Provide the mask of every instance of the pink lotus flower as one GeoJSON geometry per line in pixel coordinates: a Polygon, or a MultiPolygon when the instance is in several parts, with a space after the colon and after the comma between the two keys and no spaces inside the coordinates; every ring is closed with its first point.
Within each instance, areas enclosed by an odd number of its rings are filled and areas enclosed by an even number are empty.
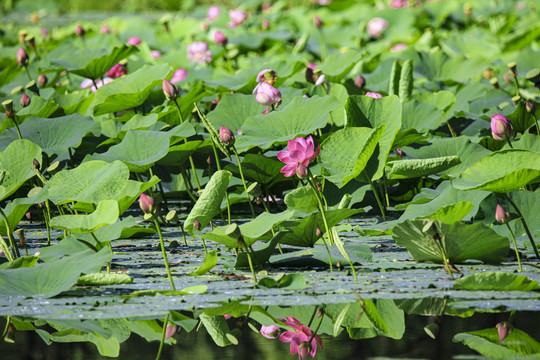
{"type": "Polygon", "coordinates": [[[510,216],[508,212],[499,204],[497,204],[496,209],[495,217],[497,222],[501,224],[505,224],[506,223],[510,220],[510,216]]]}
{"type": "Polygon", "coordinates": [[[227,37],[226,36],[223,32],[219,31],[216,31],[213,36],[214,40],[214,42],[218,45],[226,45],[227,41],[227,37]]]}
{"type": "Polygon", "coordinates": [[[315,151],[313,139],[310,134],[305,140],[303,137],[298,137],[294,140],[288,140],[288,151],[281,151],[277,153],[278,159],[286,164],[280,171],[286,177],[290,177],[295,174],[299,174],[299,176],[303,176],[309,163],[319,155],[320,149],[320,144],[315,151]]]}
{"type": "Polygon", "coordinates": [[[505,321],[497,324],[496,323],[496,327],[498,331],[498,334],[501,344],[505,338],[509,335],[512,330],[512,326],[509,322],[505,321]]]}
{"type": "Polygon", "coordinates": [[[171,81],[172,83],[176,83],[181,81],[185,79],[187,76],[187,72],[186,70],[182,68],[178,68],[173,74],[171,81]]]}
{"type": "Polygon", "coordinates": [[[392,8],[398,8],[407,7],[409,4],[408,0],[392,0],[391,2],[390,0],[389,6],[392,8]]]}
{"type": "Polygon", "coordinates": [[[382,18],[378,17],[376,17],[369,21],[366,27],[367,30],[370,37],[373,38],[379,37],[383,32],[389,25],[388,21],[382,18]]]}
{"type": "Polygon", "coordinates": [[[80,85],[80,88],[90,88],[90,90],[94,93],[96,93],[97,89],[113,81],[113,79],[109,77],[105,77],[103,80],[99,79],[95,81],[96,85],[95,87],[94,84],[92,80],[87,78],[82,81],[80,85]]]}
{"type": "Polygon", "coordinates": [[[40,32],[43,37],[47,38],[49,36],[49,32],[45,27],[41,27],[43,28],[40,28],[40,32]]]}
{"type": "Polygon", "coordinates": [[[207,18],[209,22],[212,22],[219,17],[220,13],[220,8],[217,6],[210,6],[207,12],[207,18]]]}
{"type": "Polygon", "coordinates": [[[404,43],[399,43],[395,45],[390,49],[390,52],[397,52],[405,49],[408,46],[404,43]]]}
{"type": "Polygon", "coordinates": [[[278,107],[281,102],[281,94],[278,89],[266,82],[260,82],[256,87],[253,93],[257,94],[256,95],[256,101],[263,105],[269,107],[263,111],[263,114],[267,114],[272,106],[278,107]]]}
{"type": "Polygon", "coordinates": [[[268,326],[262,326],[260,330],[260,333],[265,337],[271,339],[275,339],[280,330],[279,326],[275,325],[272,325],[268,326]]]}
{"type": "Polygon", "coordinates": [[[122,64],[118,63],[117,64],[113,66],[110,70],[106,72],[106,76],[107,76],[114,79],[122,76],[127,74],[127,70],[122,64]]]}
{"type": "Polygon", "coordinates": [[[140,194],[139,203],[140,207],[142,211],[146,214],[153,213],[155,209],[155,200],[151,197],[143,193],[140,194]]]}
{"type": "Polygon", "coordinates": [[[170,326],[172,325],[167,325],[166,328],[166,339],[168,339],[175,335],[178,331],[179,328],[178,325],[170,326]]]}
{"type": "Polygon", "coordinates": [[[322,339],[317,335],[313,335],[311,329],[301,323],[296,318],[288,316],[287,321],[283,321],[284,324],[292,327],[295,331],[289,330],[280,335],[279,340],[283,342],[290,342],[290,350],[291,354],[298,354],[300,360],[302,360],[306,358],[308,354],[313,358],[315,357],[317,350],[317,343],[322,350],[322,339]],[[311,338],[311,344],[309,342],[311,338]]]}
{"type": "Polygon", "coordinates": [[[237,9],[235,10],[230,10],[229,12],[229,16],[232,21],[227,24],[228,27],[236,27],[240,25],[247,19],[248,15],[247,13],[241,10],[237,9]]]}
{"type": "Polygon", "coordinates": [[[131,36],[126,43],[126,45],[131,45],[138,46],[142,42],[140,38],[136,36],[131,36]]]}
{"type": "Polygon", "coordinates": [[[212,61],[212,55],[208,48],[208,44],[205,42],[195,42],[187,46],[188,56],[188,60],[194,62],[196,61],[200,64],[212,61]]]}
{"type": "Polygon", "coordinates": [[[23,47],[20,47],[17,52],[17,58],[16,56],[17,62],[17,64],[22,67],[23,66],[27,66],[29,61],[29,59],[28,55],[26,51],[23,47]]]}
{"type": "Polygon", "coordinates": [[[151,56],[155,59],[159,59],[161,56],[162,55],[160,51],[156,50],[151,50],[150,52],[151,56]]]}
{"type": "Polygon", "coordinates": [[[512,125],[508,119],[504,116],[500,114],[496,114],[491,117],[490,127],[491,126],[492,135],[495,140],[504,140],[513,135],[513,129],[512,125]]]}
{"type": "Polygon", "coordinates": [[[371,97],[375,99],[381,98],[384,97],[380,94],[376,92],[367,92],[365,95],[369,97],[371,97]]]}
{"type": "Polygon", "coordinates": [[[107,24],[103,24],[100,29],[100,32],[103,34],[108,34],[110,33],[110,29],[108,25],[107,24]]]}

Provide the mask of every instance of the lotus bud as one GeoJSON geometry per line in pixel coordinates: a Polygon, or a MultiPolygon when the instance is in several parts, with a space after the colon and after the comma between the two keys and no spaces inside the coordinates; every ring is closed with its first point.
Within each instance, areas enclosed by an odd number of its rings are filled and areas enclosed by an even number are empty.
{"type": "Polygon", "coordinates": [[[103,34],[110,34],[111,31],[110,30],[109,26],[107,24],[103,24],[100,29],[100,32],[103,34]]]}
{"type": "Polygon", "coordinates": [[[266,2],[262,4],[261,9],[262,7],[262,12],[264,13],[272,11],[271,10],[271,3],[267,2],[266,2]]]}
{"type": "Polygon", "coordinates": [[[388,21],[382,18],[378,17],[376,17],[369,21],[366,27],[368,33],[371,38],[376,38],[382,35],[383,31],[387,29],[389,25],[388,21]]]}
{"type": "Polygon", "coordinates": [[[32,217],[32,213],[29,211],[27,212],[26,212],[25,216],[28,221],[31,221],[32,217]]]}
{"type": "Polygon", "coordinates": [[[207,32],[209,28],[208,22],[204,21],[202,23],[201,21],[200,28],[203,32],[207,32]]]}
{"type": "Polygon", "coordinates": [[[298,163],[296,170],[296,175],[301,179],[306,179],[308,175],[308,170],[306,166],[302,163],[298,163]]]}
{"type": "Polygon", "coordinates": [[[339,270],[342,266],[342,265],[340,261],[339,260],[336,264],[336,266],[339,270]]]}
{"type": "Polygon", "coordinates": [[[48,83],[48,79],[45,74],[40,74],[38,77],[38,81],[39,87],[43,87],[48,83]]]}
{"type": "Polygon", "coordinates": [[[508,62],[507,66],[510,70],[512,74],[513,77],[516,77],[517,75],[517,63],[514,61],[513,61],[509,63],[508,62]]]}
{"type": "Polygon", "coordinates": [[[40,168],[40,164],[37,159],[33,159],[33,164],[34,168],[38,169],[40,168]]]}
{"type": "Polygon", "coordinates": [[[22,97],[20,101],[20,105],[23,107],[25,107],[29,106],[30,102],[30,99],[27,94],[23,92],[23,93],[22,97]]]}
{"type": "Polygon", "coordinates": [[[315,82],[315,86],[318,86],[322,84],[326,81],[326,78],[324,74],[320,74],[322,75],[318,76],[317,80],[315,82]]]}
{"type": "Polygon", "coordinates": [[[132,36],[127,40],[126,45],[131,45],[136,46],[140,45],[142,41],[141,40],[140,38],[136,36],[132,36]]]}
{"type": "Polygon", "coordinates": [[[219,17],[220,13],[220,8],[217,6],[210,6],[207,12],[207,17],[208,21],[212,22],[219,17]]]}
{"type": "Polygon", "coordinates": [[[164,79],[163,82],[162,88],[164,93],[167,100],[173,100],[177,98],[179,93],[178,89],[173,83],[166,79],[164,79]]]}
{"type": "Polygon", "coordinates": [[[510,216],[508,212],[506,212],[504,208],[499,204],[497,204],[496,209],[495,217],[497,222],[501,224],[505,224],[506,223],[510,220],[510,216]]]}
{"type": "Polygon", "coordinates": [[[321,229],[318,227],[316,229],[316,233],[317,237],[322,237],[323,233],[321,229]]]}
{"type": "Polygon", "coordinates": [[[281,103],[281,94],[278,89],[268,83],[262,82],[257,86],[256,91],[256,101],[263,105],[268,106],[272,105],[277,106],[281,103]]]}
{"type": "Polygon", "coordinates": [[[220,139],[222,142],[228,145],[233,145],[235,140],[233,132],[229,129],[227,127],[221,126],[220,129],[219,133],[220,139]]]}
{"type": "Polygon", "coordinates": [[[355,80],[355,85],[359,87],[359,88],[363,88],[365,85],[365,79],[362,75],[358,75],[355,80]]]}
{"type": "Polygon", "coordinates": [[[167,325],[165,332],[165,336],[167,340],[176,334],[178,330],[178,326],[176,325],[173,326],[167,325]]]}
{"type": "Polygon", "coordinates": [[[369,97],[371,97],[375,99],[378,99],[384,97],[380,94],[375,92],[367,92],[365,95],[369,97]]]}
{"type": "Polygon", "coordinates": [[[151,197],[143,193],[140,194],[139,203],[140,207],[142,211],[146,214],[151,214],[154,212],[155,208],[155,200],[151,197]]]}
{"type": "Polygon", "coordinates": [[[7,343],[14,343],[15,341],[15,333],[16,329],[14,325],[11,323],[9,323],[6,334],[3,340],[7,343]]]}
{"type": "Polygon", "coordinates": [[[208,156],[207,160],[207,164],[210,165],[212,162],[211,156],[208,156]]]}
{"type": "Polygon", "coordinates": [[[322,27],[323,23],[319,16],[315,16],[313,19],[313,23],[316,28],[320,28],[322,27]]]}
{"type": "Polygon", "coordinates": [[[43,28],[40,28],[40,32],[43,37],[46,38],[49,36],[49,32],[45,27],[41,27],[43,28]]]}
{"type": "Polygon", "coordinates": [[[193,227],[198,230],[200,230],[201,225],[200,223],[196,218],[193,223],[193,227]]]}
{"type": "Polygon", "coordinates": [[[264,30],[268,30],[270,26],[269,20],[265,18],[265,19],[262,20],[262,29],[264,30]]]}
{"type": "Polygon", "coordinates": [[[504,321],[497,324],[496,327],[498,331],[498,334],[500,342],[504,342],[503,341],[509,334],[512,330],[512,325],[508,322],[504,321]]]}
{"type": "Polygon", "coordinates": [[[530,113],[534,113],[535,112],[535,108],[534,104],[528,101],[525,102],[526,111],[530,113]]]}
{"type": "Polygon", "coordinates": [[[216,31],[214,34],[214,42],[218,45],[225,46],[227,43],[227,39],[226,35],[222,32],[220,31],[216,31]]]}
{"type": "Polygon", "coordinates": [[[17,52],[17,64],[22,67],[23,66],[27,66],[29,61],[29,59],[28,55],[26,51],[23,47],[20,47],[17,52]]]}
{"type": "Polygon", "coordinates": [[[508,119],[504,116],[500,114],[497,114],[491,117],[491,125],[492,135],[495,140],[505,140],[513,134],[513,129],[512,125],[508,119]]]}
{"type": "Polygon", "coordinates": [[[79,23],[76,27],[75,31],[76,35],[80,37],[84,37],[85,33],[85,31],[83,27],[82,27],[79,23]]]}
{"type": "Polygon", "coordinates": [[[13,101],[11,100],[5,100],[2,104],[5,110],[5,114],[7,118],[13,118],[15,114],[13,107],[13,101]]]}

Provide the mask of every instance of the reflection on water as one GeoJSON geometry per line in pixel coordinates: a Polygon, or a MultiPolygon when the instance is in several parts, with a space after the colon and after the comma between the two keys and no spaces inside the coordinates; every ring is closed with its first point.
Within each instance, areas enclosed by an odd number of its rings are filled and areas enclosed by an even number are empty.
{"type": "MultiPolygon", "coordinates": [[[[317,351],[315,359],[365,359],[386,358],[441,359],[468,359],[479,358],[478,353],[459,342],[453,342],[452,339],[457,333],[494,328],[498,322],[508,320],[510,313],[496,313],[486,314],[478,313],[468,318],[449,316],[437,317],[413,315],[405,315],[405,332],[400,339],[393,339],[386,336],[377,336],[367,339],[353,340],[345,328],[335,337],[324,332],[333,332],[325,324],[319,328],[323,348],[317,351]],[[424,329],[426,325],[437,322],[439,331],[435,339],[430,338],[424,329]]],[[[267,338],[255,330],[261,327],[258,321],[251,319],[247,325],[243,316],[238,318],[230,318],[226,321],[231,333],[235,335],[239,345],[218,346],[204,326],[187,333],[183,328],[173,337],[177,344],[164,346],[161,359],[229,359],[233,360],[254,359],[276,360],[297,359],[299,355],[291,355],[289,343],[267,338]]],[[[15,332],[15,343],[0,343],[0,360],[28,359],[104,359],[93,344],[87,342],[46,344],[35,331],[26,331],[20,330],[15,332]]],[[[138,335],[132,333],[120,346],[120,359],[154,359],[159,346],[159,341],[148,342],[138,335]]],[[[514,327],[522,330],[535,339],[540,339],[540,329],[537,325],[540,317],[536,312],[518,312],[513,321],[514,327]]],[[[313,332],[317,328],[318,319],[315,315],[310,327],[313,332]]],[[[310,312],[295,308],[293,312],[301,316],[310,312]]],[[[43,326],[49,332],[55,332],[50,326],[43,326]]],[[[1,328],[4,329],[5,321],[1,321],[1,328]]],[[[286,331],[285,326],[280,333],[286,331]]]]}

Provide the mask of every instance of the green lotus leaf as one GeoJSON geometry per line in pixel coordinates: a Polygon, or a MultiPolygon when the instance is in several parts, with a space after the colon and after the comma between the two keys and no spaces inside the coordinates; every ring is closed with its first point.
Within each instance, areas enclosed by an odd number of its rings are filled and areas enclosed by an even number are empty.
{"type": "Polygon", "coordinates": [[[87,234],[91,233],[104,226],[113,224],[117,221],[119,214],[118,203],[114,200],[104,200],[99,202],[95,211],[88,215],[60,215],[52,218],[49,225],[53,228],[76,233],[87,234]]]}
{"type": "Polygon", "coordinates": [[[318,158],[322,169],[321,174],[340,188],[344,186],[350,181],[361,174],[372,155],[384,132],[386,127],[383,125],[375,129],[364,127],[351,127],[339,130],[329,136],[321,145],[321,150],[318,158]]]}
{"type": "Polygon", "coordinates": [[[461,162],[458,156],[447,156],[445,157],[440,157],[425,159],[398,160],[387,163],[387,167],[386,172],[389,179],[405,179],[433,175],[457,165],[461,162]]]}
{"type": "Polygon", "coordinates": [[[523,275],[509,273],[489,271],[480,273],[472,274],[459,279],[455,280],[453,284],[454,289],[460,290],[479,291],[536,291],[540,290],[540,284],[536,281],[530,279],[523,275]]]}
{"type": "Polygon", "coordinates": [[[60,58],[50,60],[53,68],[49,70],[66,70],[77,75],[95,80],[103,77],[107,71],[120,61],[139,51],[135,46],[122,45],[122,46],[113,48],[110,52],[108,50],[100,48],[88,48],[67,52],[60,58]]]}
{"type": "Polygon", "coordinates": [[[477,331],[458,333],[453,338],[453,342],[461,342],[484,356],[493,359],[538,359],[540,356],[540,344],[526,333],[519,329],[513,328],[506,338],[501,342],[499,338],[498,330],[495,326],[491,328],[477,331]]]}
{"type": "Polygon", "coordinates": [[[240,128],[241,129],[244,123],[249,117],[261,114],[266,107],[257,102],[254,95],[234,94],[226,94],[220,101],[216,108],[208,114],[208,118],[218,130],[222,126],[229,128],[235,135],[240,128]]]}
{"type": "Polygon", "coordinates": [[[508,149],[495,152],[483,158],[461,173],[460,177],[456,178],[452,180],[452,186],[460,190],[484,190],[502,193],[506,193],[514,191],[531,183],[535,183],[540,181],[540,157],[537,153],[520,149],[508,149]]]}
{"type": "Polygon", "coordinates": [[[461,223],[447,224],[435,220],[419,220],[408,220],[394,227],[392,236],[396,243],[407,248],[415,261],[420,262],[428,261],[442,263],[443,259],[439,246],[434,239],[434,233],[439,234],[441,244],[446,250],[447,259],[452,263],[460,263],[470,259],[480,260],[486,263],[499,263],[507,256],[509,248],[509,239],[499,235],[492,229],[480,223],[470,225],[461,223]],[[431,231],[424,232],[424,228],[431,224],[431,231]]]}
{"type": "Polygon", "coordinates": [[[161,87],[164,78],[166,78],[172,68],[169,65],[163,64],[154,66],[144,66],[135,72],[131,74],[116,79],[112,82],[99,88],[94,98],[93,107],[93,111],[94,115],[100,115],[124,110],[142,105],[146,100],[155,87],[161,87]]]}
{"type": "Polygon", "coordinates": [[[0,152],[0,170],[3,176],[0,182],[0,200],[3,200],[12,194],[29,179],[36,175],[32,169],[34,159],[41,163],[42,159],[41,150],[39,146],[28,140],[14,140],[4,151],[0,152]]]}

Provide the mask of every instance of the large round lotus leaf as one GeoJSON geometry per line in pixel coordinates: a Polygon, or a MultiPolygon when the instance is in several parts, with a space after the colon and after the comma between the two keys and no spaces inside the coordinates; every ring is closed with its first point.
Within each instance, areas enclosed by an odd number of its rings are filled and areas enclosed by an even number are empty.
{"type": "Polygon", "coordinates": [[[351,95],[345,106],[347,117],[346,127],[367,127],[375,129],[385,124],[385,128],[378,144],[379,149],[377,161],[372,164],[368,164],[367,170],[374,181],[383,175],[384,167],[394,139],[401,126],[402,106],[397,96],[393,95],[377,99],[372,98],[367,96],[351,95]]]}
{"type": "Polygon", "coordinates": [[[84,163],[71,170],[63,170],[54,175],[46,184],[43,191],[48,191],[48,199],[52,201],[56,204],[60,204],[74,201],[78,201],[90,203],[97,203],[103,200],[120,198],[122,195],[126,195],[125,190],[129,180],[130,173],[128,167],[120,161],[115,161],[111,164],[104,161],[96,160],[84,163]]]}
{"type": "Polygon", "coordinates": [[[163,79],[167,77],[171,69],[170,65],[164,64],[153,66],[145,66],[133,73],[116,79],[112,82],[99,88],[95,96],[93,104],[93,109],[94,115],[100,115],[136,107],[144,103],[154,88],[162,85],[163,79]]]}
{"type": "Polygon", "coordinates": [[[14,140],[3,152],[0,152],[0,200],[3,200],[12,194],[29,179],[35,175],[35,172],[32,170],[34,158],[40,163],[42,162],[41,149],[37,145],[28,140],[14,140]]]}
{"type": "Polygon", "coordinates": [[[104,200],[99,202],[95,211],[88,215],[60,215],[51,219],[50,226],[58,229],[75,233],[88,234],[93,232],[102,226],[114,224],[118,218],[119,214],[118,203],[114,200],[104,200]]]}
{"type": "Polygon", "coordinates": [[[484,190],[502,193],[508,193],[523,187],[528,184],[540,181],[540,156],[536,153],[520,149],[509,149],[495,152],[483,158],[461,173],[460,177],[452,180],[452,186],[460,190],[484,190]]]}
{"type": "Polygon", "coordinates": [[[540,356],[540,343],[523,331],[519,329],[513,328],[505,339],[501,342],[499,336],[498,330],[494,325],[492,328],[476,331],[459,333],[454,336],[453,342],[461,342],[487,358],[494,359],[538,359],[540,356]]]}
{"type": "Polygon", "coordinates": [[[82,49],[75,51],[66,52],[61,58],[51,60],[52,69],[57,70],[66,70],[72,73],[88,78],[96,80],[104,76],[107,71],[117,63],[122,60],[139,51],[135,46],[122,45],[121,47],[116,47],[110,52],[105,49],[82,49]]]}
{"type": "MultiPolygon", "coordinates": [[[[242,136],[237,137],[236,144],[238,151],[244,151],[252,147],[257,146],[263,149],[267,149],[276,143],[285,143],[289,140],[301,135],[307,135],[320,128],[324,127],[327,123],[329,119],[329,113],[336,108],[339,104],[338,100],[333,96],[321,97],[316,96],[308,99],[300,97],[293,98],[283,109],[280,108],[266,115],[257,115],[246,120],[242,128],[242,136]]],[[[255,95],[252,100],[255,101],[255,95]]]]}
{"type": "MultiPolygon", "coordinates": [[[[70,148],[77,148],[81,143],[84,136],[90,132],[94,133],[94,135],[98,135],[100,129],[100,125],[89,117],[78,114],[73,114],[68,116],[49,118],[28,117],[20,127],[23,138],[31,141],[36,144],[46,153],[50,156],[54,154],[58,155],[64,153],[70,148]]],[[[3,132],[0,136],[0,148],[4,142],[10,143],[17,137],[15,133],[3,132]]]]}
{"type": "Polygon", "coordinates": [[[322,170],[322,175],[340,188],[359,175],[363,171],[375,149],[386,127],[383,125],[375,129],[364,127],[340,129],[328,137],[321,145],[319,160],[322,170]]]}
{"type": "Polygon", "coordinates": [[[92,158],[109,162],[117,160],[121,161],[127,165],[130,171],[135,172],[143,172],[147,170],[156,162],[166,156],[169,150],[169,136],[166,132],[129,130],[120,144],[111,147],[107,152],[98,154],[98,153],[92,155],[92,158]]]}
{"type": "Polygon", "coordinates": [[[261,114],[265,107],[266,106],[260,104],[255,100],[253,95],[235,94],[226,94],[220,101],[215,110],[209,113],[207,117],[214,125],[218,130],[222,125],[230,129],[235,133],[241,128],[244,123],[249,117],[261,114]]]}
{"type": "Polygon", "coordinates": [[[443,258],[439,246],[435,239],[437,233],[440,238],[440,242],[445,249],[447,257],[451,263],[460,263],[470,259],[480,260],[486,263],[499,263],[507,256],[509,248],[509,239],[499,235],[492,229],[481,223],[471,224],[456,223],[449,225],[439,221],[427,220],[408,220],[394,227],[392,236],[396,243],[407,248],[415,261],[420,262],[429,261],[443,263],[443,258]]]}

